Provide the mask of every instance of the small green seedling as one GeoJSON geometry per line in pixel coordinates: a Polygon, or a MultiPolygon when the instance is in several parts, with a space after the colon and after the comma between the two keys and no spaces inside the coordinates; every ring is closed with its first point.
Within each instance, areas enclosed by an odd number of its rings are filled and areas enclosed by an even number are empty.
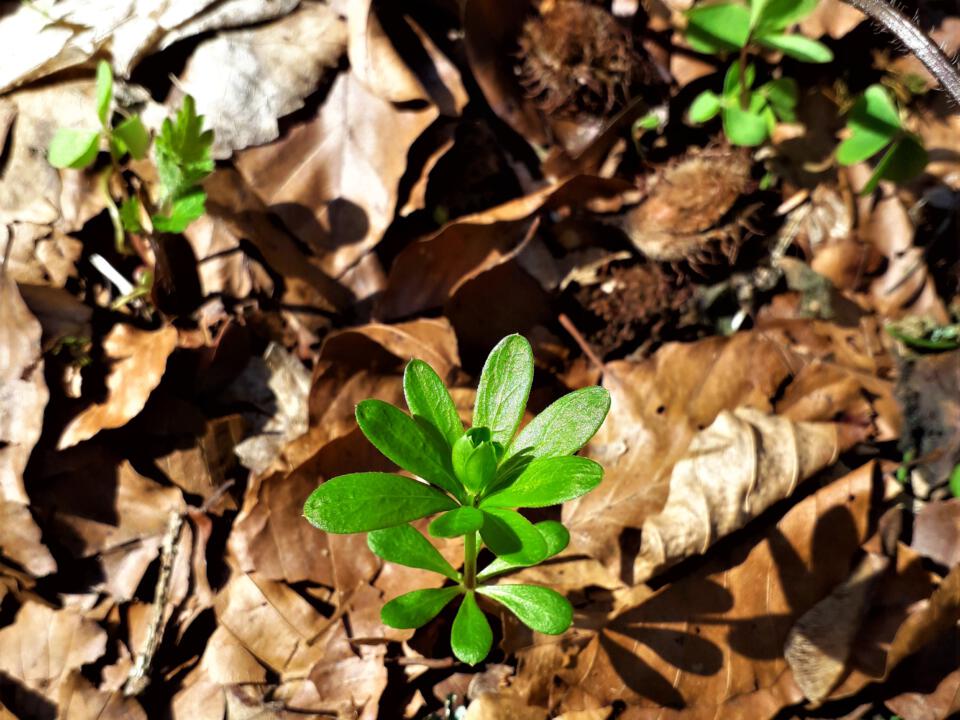
{"type": "Polygon", "coordinates": [[[765,49],[774,50],[804,62],[817,63],[829,62],[834,58],[831,50],[820,42],[786,31],[815,10],[817,0],[750,0],[749,6],[736,2],[697,6],[687,12],[686,37],[692,48],[700,52],[722,55],[738,51],[739,59],[731,63],[726,73],[721,95],[707,89],[696,97],[687,113],[693,123],[705,123],[720,114],[725,134],[734,145],[759,146],[770,137],[778,121],[789,122],[794,120],[798,95],[796,82],[789,78],[776,78],[754,89],[757,68],[747,61],[749,55],[765,49]]]}
{"type": "Polygon", "coordinates": [[[920,138],[903,127],[898,109],[888,90],[880,84],[870,85],[850,111],[846,127],[849,136],[837,148],[837,160],[840,165],[848,166],[864,161],[884,151],[862,192],[866,194],[873,192],[880,180],[903,182],[919,174],[927,164],[928,155],[920,138]]]}
{"type": "Polygon", "coordinates": [[[147,202],[153,229],[160,232],[179,233],[203,214],[206,196],[198,184],[215,169],[211,154],[213,130],[202,131],[203,117],[197,115],[193,98],[186,95],[174,121],[165,118],[159,134],[154,140],[138,115],[131,115],[122,111],[114,113],[112,70],[107,62],[101,60],[97,67],[96,88],[96,113],[101,127],[95,130],[59,129],[52,140],[48,152],[48,161],[56,168],[84,169],[92,165],[104,143],[109,149],[111,164],[100,177],[100,184],[114,228],[118,252],[125,249],[125,232],[143,233],[141,201],[137,194],[123,192],[121,198],[114,198],[110,189],[110,178],[121,169],[119,164],[126,156],[139,161],[146,157],[152,140],[160,186],[155,208],[152,202],[147,202]],[[115,124],[114,114],[122,116],[115,124]]]}
{"type": "Polygon", "coordinates": [[[570,539],[567,530],[557,521],[530,522],[516,509],[551,506],[576,498],[595,488],[601,482],[603,467],[589,459],[573,455],[596,433],[611,406],[608,392],[599,386],[577,390],[557,400],[517,433],[533,380],[533,356],[529,343],[518,334],[505,337],[487,357],[479,382],[471,429],[464,429],[451,396],[434,370],[421,360],[412,360],[406,367],[402,386],[411,415],[380,400],[365,400],[356,407],[357,424],[369,441],[389,460],[423,480],[383,472],[358,472],[329,479],[317,488],[306,501],[303,514],[314,526],[331,533],[368,532],[368,545],[374,553],[385,560],[438,573],[453,583],[444,587],[415,590],[390,600],[380,611],[383,622],[393,628],[419,628],[428,622],[456,597],[462,600],[451,629],[451,648],[458,659],[472,665],[484,660],[492,646],[492,630],[477,602],[477,594],[499,602],[533,630],[548,634],[562,634],[572,623],[572,607],[563,595],[549,588],[525,584],[495,584],[494,579],[511,570],[535,565],[565,549],[570,539]],[[410,521],[437,514],[427,528],[430,535],[443,538],[464,537],[463,571],[456,570],[410,521]],[[478,573],[477,560],[482,545],[496,557],[478,573]]]}

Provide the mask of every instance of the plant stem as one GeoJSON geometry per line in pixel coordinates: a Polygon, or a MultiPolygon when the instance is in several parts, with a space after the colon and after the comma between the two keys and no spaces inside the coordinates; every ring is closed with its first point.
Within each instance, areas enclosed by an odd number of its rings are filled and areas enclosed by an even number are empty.
{"type": "Polygon", "coordinates": [[[885,0],[842,0],[847,4],[861,11],[898,38],[926,67],[937,80],[954,102],[960,105],[960,76],[950,60],[933,40],[905,16],[885,0]]]}
{"type": "Polygon", "coordinates": [[[465,535],[464,544],[464,561],[463,584],[466,589],[473,590],[476,586],[476,564],[478,552],[477,549],[477,532],[470,532],[465,535]]]}
{"type": "Polygon", "coordinates": [[[748,110],[749,106],[749,91],[747,87],[746,74],[746,67],[748,54],[747,51],[747,43],[740,49],[739,66],[740,96],[740,105],[743,110],[748,110]]]}

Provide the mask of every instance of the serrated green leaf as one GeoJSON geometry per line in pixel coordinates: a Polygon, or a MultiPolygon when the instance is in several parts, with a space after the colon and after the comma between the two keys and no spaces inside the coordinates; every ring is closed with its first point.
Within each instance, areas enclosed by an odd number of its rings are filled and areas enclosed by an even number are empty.
{"type": "Polygon", "coordinates": [[[386,603],[381,610],[381,620],[387,626],[399,629],[411,629],[421,627],[434,618],[452,600],[461,593],[461,589],[456,586],[436,589],[420,589],[401,595],[386,603]]]}
{"type": "Polygon", "coordinates": [[[367,537],[367,544],[371,551],[382,559],[410,567],[428,570],[445,576],[456,582],[460,582],[460,575],[428,540],[416,529],[408,524],[403,524],[392,527],[371,531],[367,537]]]}
{"type": "Polygon", "coordinates": [[[534,366],[532,350],[528,341],[515,333],[501,340],[486,359],[478,386],[473,417],[473,426],[489,428],[493,440],[506,447],[512,439],[522,418],[532,383],[534,366]]]}
{"type": "Polygon", "coordinates": [[[421,418],[435,426],[451,447],[464,433],[464,428],[449,392],[433,368],[422,360],[414,359],[406,366],[403,379],[403,386],[406,401],[412,415],[421,418]]]}
{"type": "Polygon", "coordinates": [[[372,531],[397,525],[457,507],[456,503],[447,496],[430,486],[400,475],[377,472],[360,472],[336,477],[328,480],[311,493],[304,506],[304,516],[315,526],[328,532],[341,534],[372,531]]]}
{"type": "Polygon", "coordinates": [[[796,34],[771,34],[758,37],[757,42],[766,47],[783,52],[787,56],[808,63],[827,63],[832,61],[834,57],[830,48],[818,41],[796,34]]]}
{"type": "Polygon", "coordinates": [[[214,133],[210,130],[203,131],[203,116],[197,116],[193,97],[186,95],[175,120],[165,119],[154,144],[158,175],[162,185],[164,202],[174,199],[184,193],[213,171],[214,165],[211,154],[214,133]]]}
{"type": "Polygon", "coordinates": [[[139,116],[135,115],[127,118],[118,125],[111,133],[120,150],[120,155],[127,151],[135,159],[141,159],[145,157],[150,144],[150,135],[139,116]]]}
{"type": "Polygon", "coordinates": [[[450,466],[449,453],[445,441],[436,428],[429,423],[419,423],[398,408],[380,400],[371,399],[360,402],[356,409],[356,417],[360,429],[372,444],[386,457],[399,466],[462,499],[463,491],[450,466]]]}
{"type": "Polygon", "coordinates": [[[83,169],[94,161],[98,153],[100,141],[100,131],[81,130],[62,128],[56,132],[51,142],[48,153],[48,160],[52,166],[59,168],[83,169]]]}
{"type": "MultiPolygon", "coordinates": [[[[547,554],[545,560],[563,551],[569,543],[570,537],[568,531],[560,522],[549,520],[538,523],[534,526],[543,537],[547,547],[547,554]]],[[[482,582],[492,577],[516,568],[526,567],[529,565],[522,563],[510,562],[501,558],[495,558],[477,577],[478,582],[482,582]]]]}
{"type": "Polygon", "coordinates": [[[97,64],[96,79],[96,111],[101,124],[104,128],[108,128],[109,113],[113,90],[113,77],[110,65],[106,61],[102,60],[97,64]]]}
{"type": "Polygon", "coordinates": [[[722,115],[724,133],[732,144],[749,147],[760,145],[767,139],[769,131],[767,121],[761,113],[741,109],[738,105],[723,108],[722,115]]]}
{"type": "Polygon", "coordinates": [[[545,540],[532,523],[517,512],[500,508],[483,509],[485,517],[480,533],[484,543],[496,556],[504,558],[507,562],[532,565],[541,562],[547,556],[547,546],[545,540]]]}
{"type": "Polygon", "coordinates": [[[880,180],[888,180],[894,182],[904,182],[918,175],[924,168],[928,161],[928,154],[918,137],[912,135],[905,135],[893,143],[878,163],[870,178],[862,190],[860,194],[869,194],[875,189],[880,180]]]}
{"type": "Polygon", "coordinates": [[[605,419],[610,407],[610,394],[605,388],[594,386],[573,391],[555,401],[525,426],[510,445],[505,458],[524,452],[531,458],[542,458],[569,455],[578,451],[593,437],[605,419]]]}
{"type": "Polygon", "coordinates": [[[572,623],[573,609],[564,596],[549,588],[530,585],[515,584],[507,585],[483,586],[476,591],[506,606],[519,620],[532,629],[545,634],[558,635],[566,631],[572,623]]]}
{"type": "Polygon", "coordinates": [[[705,53],[719,53],[741,49],[747,43],[750,31],[750,11],[743,5],[736,3],[724,3],[695,7],[686,13],[688,22],[685,34],[687,41],[694,50],[705,53]]]}
{"type": "Polygon", "coordinates": [[[819,0],[766,0],[762,5],[760,15],[754,25],[758,32],[766,31],[781,30],[801,21],[815,9],[819,0]]]}
{"type": "Polygon", "coordinates": [[[473,591],[468,591],[465,596],[452,625],[450,641],[453,653],[461,661],[474,666],[486,658],[491,648],[493,636],[489,623],[477,604],[475,596],[473,591]]]}
{"type": "Polygon", "coordinates": [[[721,98],[714,92],[708,90],[699,94],[691,104],[688,110],[688,115],[690,122],[697,123],[704,123],[712,119],[720,112],[721,104],[721,98]]]}
{"type": "Polygon", "coordinates": [[[580,497],[595,488],[601,482],[603,471],[602,466],[587,458],[575,457],[550,457],[536,459],[526,466],[519,476],[508,485],[485,497],[480,503],[480,508],[497,507],[543,507],[558,504],[580,497]]]}
{"type": "Polygon", "coordinates": [[[171,203],[169,215],[153,215],[152,220],[154,228],[157,232],[173,233],[181,233],[188,227],[190,223],[202,216],[205,211],[206,192],[199,188],[195,188],[185,194],[178,197],[171,203]]]}
{"type": "Polygon", "coordinates": [[[431,522],[428,528],[428,532],[435,537],[443,537],[447,538],[463,536],[469,532],[476,532],[484,525],[484,515],[481,511],[473,507],[465,506],[454,509],[439,516],[431,522]]]}
{"type": "Polygon", "coordinates": [[[122,226],[125,231],[129,233],[142,233],[143,229],[140,218],[140,202],[136,196],[131,196],[124,200],[119,209],[119,214],[122,226]]]}

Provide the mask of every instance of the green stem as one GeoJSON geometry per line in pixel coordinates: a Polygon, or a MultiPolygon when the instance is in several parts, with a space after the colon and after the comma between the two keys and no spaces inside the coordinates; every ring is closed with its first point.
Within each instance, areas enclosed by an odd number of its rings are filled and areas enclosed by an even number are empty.
{"type": "Polygon", "coordinates": [[[464,560],[463,583],[464,587],[469,590],[475,589],[476,585],[476,564],[478,552],[477,549],[477,532],[470,532],[465,535],[464,546],[464,560]]]}
{"type": "Polygon", "coordinates": [[[739,66],[740,94],[740,105],[743,110],[749,109],[749,91],[747,87],[746,68],[748,55],[747,50],[747,43],[740,49],[739,66]]]}
{"type": "Polygon", "coordinates": [[[114,231],[114,239],[117,252],[121,254],[127,254],[124,231],[118,208],[115,201],[112,196],[109,187],[109,183],[114,170],[112,166],[104,169],[99,178],[99,185],[114,231]]]}

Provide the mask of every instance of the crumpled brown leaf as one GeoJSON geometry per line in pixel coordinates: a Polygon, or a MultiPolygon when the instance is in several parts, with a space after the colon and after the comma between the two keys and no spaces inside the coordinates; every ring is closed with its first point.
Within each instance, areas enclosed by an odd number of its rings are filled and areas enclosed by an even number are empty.
{"type": "Polygon", "coordinates": [[[92,437],[102,430],[121,427],[140,413],[153,390],[159,383],[165,371],[168,358],[177,345],[177,331],[171,325],[156,331],[144,331],[127,324],[117,324],[103,340],[103,352],[112,363],[106,380],[107,394],[105,401],[91,405],[79,413],[65,428],[58,443],[58,449],[66,449],[92,437]]]}
{"type": "Polygon", "coordinates": [[[691,555],[705,552],[715,541],[740,528],[778,501],[790,496],[799,483],[835,461],[841,448],[840,428],[834,423],[794,423],[785,418],[768,415],[747,406],[731,411],[722,410],[711,425],[695,435],[683,457],[672,467],[668,499],[661,512],[643,521],[639,554],[634,565],[634,582],[643,582],[667,567],[691,555]]]}

